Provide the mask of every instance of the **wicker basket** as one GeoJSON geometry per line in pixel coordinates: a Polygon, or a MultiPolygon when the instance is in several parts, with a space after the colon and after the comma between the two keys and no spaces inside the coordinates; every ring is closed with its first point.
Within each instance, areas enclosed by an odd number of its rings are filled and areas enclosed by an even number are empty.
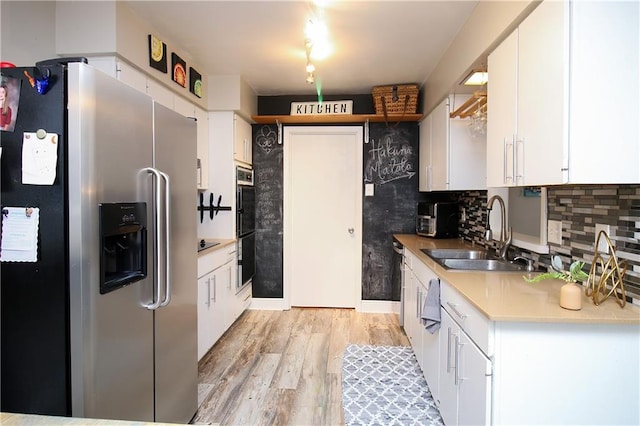
{"type": "Polygon", "coordinates": [[[417,99],[419,90],[417,84],[405,84],[399,85],[374,86],[372,90],[372,94],[377,115],[381,115],[385,114],[385,107],[387,114],[415,114],[417,110],[417,99]]]}

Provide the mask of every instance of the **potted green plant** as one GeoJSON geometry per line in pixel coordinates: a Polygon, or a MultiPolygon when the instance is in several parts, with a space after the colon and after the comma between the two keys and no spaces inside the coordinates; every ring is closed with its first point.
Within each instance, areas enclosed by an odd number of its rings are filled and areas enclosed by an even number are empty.
{"type": "Polygon", "coordinates": [[[560,306],[566,309],[573,310],[580,310],[582,306],[582,288],[576,283],[582,282],[588,279],[588,274],[582,270],[586,262],[578,261],[574,261],[570,266],[568,271],[564,270],[560,257],[555,254],[552,258],[551,266],[553,270],[543,273],[532,278],[524,277],[525,281],[532,283],[542,281],[548,279],[559,279],[566,282],[561,288],[560,293],[560,306]]]}

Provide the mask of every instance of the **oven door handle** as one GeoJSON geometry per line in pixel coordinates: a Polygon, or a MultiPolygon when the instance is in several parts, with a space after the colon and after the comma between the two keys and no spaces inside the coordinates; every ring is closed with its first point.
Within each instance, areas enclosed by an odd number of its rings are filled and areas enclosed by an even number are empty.
{"type": "Polygon", "coordinates": [[[393,245],[393,251],[398,254],[401,255],[403,255],[403,248],[395,243],[393,245]]]}

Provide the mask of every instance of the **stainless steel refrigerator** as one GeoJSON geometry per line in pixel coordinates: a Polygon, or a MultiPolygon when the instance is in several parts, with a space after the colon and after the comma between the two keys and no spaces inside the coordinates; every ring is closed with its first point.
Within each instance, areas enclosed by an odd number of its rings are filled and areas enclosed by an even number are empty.
{"type": "Polygon", "coordinates": [[[14,131],[0,131],[3,213],[10,207],[38,207],[40,218],[36,262],[1,262],[1,411],[82,417],[188,423],[197,410],[196,293],[196,225],[191,205],[197,192],[194,169],[196,162],[196,123],[154,102],[150,98],[82,62],[42,63],[37,67],[2,69],[2,80],[20,84],[14,131]],[[55,178],[52,184],[24,184],[24,168],[30,154],[24,150],[27,135],[36,134],[40,128],[49,136],[57,135],[57,157],[55,178]],[[37,92],[26,76],[50,74],[49,86],[43,95],[37,92]]]}

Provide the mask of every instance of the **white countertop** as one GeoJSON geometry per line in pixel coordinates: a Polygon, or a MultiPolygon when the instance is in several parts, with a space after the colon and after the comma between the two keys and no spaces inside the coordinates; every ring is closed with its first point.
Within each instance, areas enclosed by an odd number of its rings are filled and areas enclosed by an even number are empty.
{"type": "Polygon", "coordinates": [[[56,416],[51,416],[11,413],[3,413],[0,413],[0,425],[7,426],[13,426],[38,425],[47,426],[62,425],[85,426],[147,426],[154,425],[158,426],[163,425],[177,425],[174,423],[162,423],[135,421],[109,420],[102,419],[80,418],[56,416]]]}
{"type": "MultiPolygon", "coordinates": [[[[410,234],[396,234],[395,238],[444,280],[456,289],[488,318],[494,321],[596,323],[609,324],[623,324],[640,325],[640,307],[628,303],[621,309],[613,296],[597,306],[583,294],[582,309],[577,312],[559,307],[559,293],[564,281],[551,279],[535,283],[527,283],[522,276],[529,273],[518,272],[474,271],[447,270],[419,250],[422,249],[468,247],[473,247],[456,239],[433,239],[410,234]]],[[[538,273],[530,273],[534,276],[538,273]]]]}
{"type": "MultiPolygon", "coordinates": [[[[216,250],[227,246],[235,243],[237,239],[215,239],[205,238],[205,241],[219,243],[212,247],[199,251],[198,252],[198,256],[206,255],[216,250]]],[[[201,237],[197,240],[198,244],[202,239],[201,237]]]]}

